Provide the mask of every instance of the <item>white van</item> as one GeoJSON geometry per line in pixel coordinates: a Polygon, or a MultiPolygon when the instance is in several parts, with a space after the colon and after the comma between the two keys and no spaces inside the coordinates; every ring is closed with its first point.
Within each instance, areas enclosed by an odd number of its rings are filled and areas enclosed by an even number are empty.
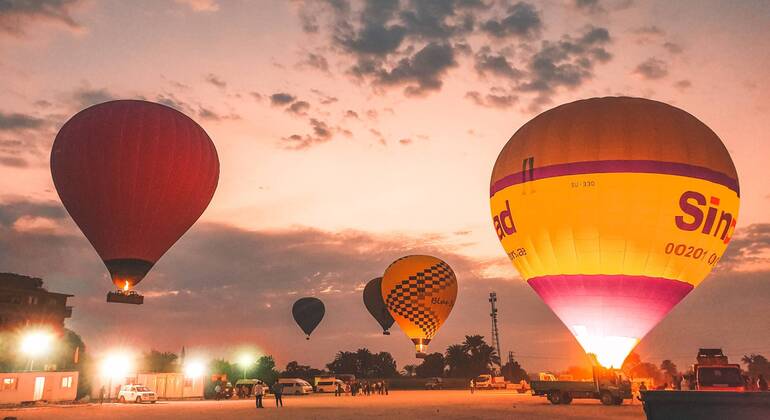
{"type": "Polygon", "coordinates": [[[294,378],[280,378],[278,381],[282,388],[284,394],[292,394],[296,395],[307,394],[314,392],[312,386],[306,381],[302,379],[294,378]]]}
{"type": "Polygon", "coordinates": [[[315,392],[322,393],[327,393],[325,392],[333,393],[336,391],[338,384],[344,392],[346,385],[342,380],[332,377],[321,377],[316,379],[315,392]]]}

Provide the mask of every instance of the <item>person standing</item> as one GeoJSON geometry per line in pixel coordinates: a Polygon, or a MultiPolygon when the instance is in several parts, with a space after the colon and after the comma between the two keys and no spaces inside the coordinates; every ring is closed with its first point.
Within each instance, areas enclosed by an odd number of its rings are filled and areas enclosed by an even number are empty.
{"type": "Polygon", "coordinates": [[[387,395],[388,395],[388,385],[387,381],[383,381],[384,394],[387,395]]]}
{"type": "Polygon", "coordinates": [[[276,381],[273,385],[273,391],[275,399],[276,407],[281,407],[283,406],[282,401],[282,395],[283,391],[282,386],[276,379],[276,381]]]}
{"type": "Polygon", "coordinates": [[[342,391],[341,387],[341,383],[340,382],[336,382],[335,392],[335,396],[337,397],[341,395],[342,391]]]}
{"type": "Polygon", "coordinates": [[[768,383],[763,374],[759,374],[758,376],[757,383],[757,387],[759,391],[768,391],[768,383]]]}
{"type": "Polygon", "coordinates": [[[256,408],[263,408],[263,404],[262,401],[264,393],[264,389],[261,383],[257,383],[254,387],[254,391],[256,404],[256,408]]]}
{"type": "Polygon", "coordinates": [[[475,389],[475,383],[474,379],[471,379],[470,382],[470,390],[471,394],[473,394],[475,389]]]}

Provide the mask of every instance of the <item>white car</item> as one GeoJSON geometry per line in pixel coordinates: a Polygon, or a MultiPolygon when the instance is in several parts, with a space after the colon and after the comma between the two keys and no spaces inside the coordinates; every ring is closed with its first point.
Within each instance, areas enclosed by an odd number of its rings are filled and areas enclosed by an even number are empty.
{"type": "Polygon", "coordinates": [[[118,396],[119,402],[124,403],[128,401],[137,403],[148,402],[155,404],[157,400],[156,393],[144,385],[123,385],[120,390],[118,396]]]}

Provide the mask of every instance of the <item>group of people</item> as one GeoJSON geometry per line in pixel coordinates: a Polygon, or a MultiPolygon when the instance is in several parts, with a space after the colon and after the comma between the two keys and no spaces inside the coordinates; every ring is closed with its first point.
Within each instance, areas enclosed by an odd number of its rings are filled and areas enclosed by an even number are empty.
{"type": "Polygon", "coordinates": [[[350,392],[351,396],[361,395],[365,395],[367,396],[375,394],[384,395],[388,395],[389,391],[387,381],[376,381],[372,382],[368,381],[354,381],[346,386],[342,383],[338,382],[335,391],[335,396],[341,396],[349,392],[350,392]]]}
{"type": "Polygon", "coordinates": [[[269,388],[261,383],[255,384],[253,388],[253,392],[255,399],[256,408],[264,408],[263,403],[263,399],[264,395],[269,391],[267,390],[272,390],[275,400],[276,407],[283,407],[282,400],[283,389],[283,385],[277,381],[269,388]]]}
{"type": "MultiPolygon", "coordinates": [[[[670,382],[666,382],[654,388],[656,390],[697,390],[695,379],[693,375],[682,375],[679,377],[674,379],[670,382]]],[[[746,391],[768,391],[768,383],[763,374],[759,374],[757,377],[753,377],[746,375],[743,376],[744,384],[746,391]]],[[[649,389],[643,381],[639,386],[639,390],[642,391],[649,389]]]]}

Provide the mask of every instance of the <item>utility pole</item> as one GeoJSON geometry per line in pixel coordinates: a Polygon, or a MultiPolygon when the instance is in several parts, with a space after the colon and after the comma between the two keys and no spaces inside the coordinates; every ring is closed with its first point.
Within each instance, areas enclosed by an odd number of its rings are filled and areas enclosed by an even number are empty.
{"type": "Polygon", "coordinates": [[[491,292],[489,296],[489,301],[491,305],[491,311],[490,316],[492,320],[492,343],[495,349],[499,362],[498,364],[501,370],[502,368],[502,351],[500,346],[498,326],[497,323],[497,310],[496,305],[497,299],[496,292],[491,292]]]}

